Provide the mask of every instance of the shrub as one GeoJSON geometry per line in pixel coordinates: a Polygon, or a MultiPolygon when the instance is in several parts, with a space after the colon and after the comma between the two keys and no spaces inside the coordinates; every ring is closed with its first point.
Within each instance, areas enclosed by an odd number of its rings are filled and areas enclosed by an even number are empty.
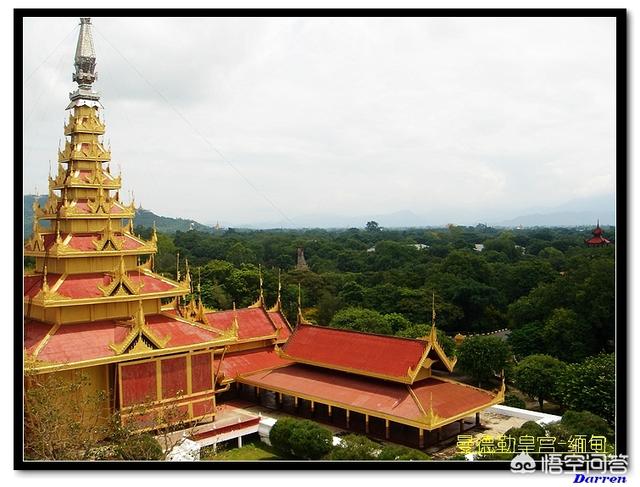
{"type": "Polygon", "coordinates": [[[271,444],[278,453],[285,457],[292,457],[292,450],[290,442],[290,437],[297,421],[293,418],[285,417],[277,420],[277,421],[271,429],[269,435],[269,439],[271,444]]]}
{"type": "Polygon", "coordinates": [[[127,439],[118,445],[117,450],[120,457],[124,460],[160,460],[164,458],[164,454],[161,446],[155,438],[149,434],[145,433],[133,436],[127,439]]]}
{"type": "Polygon", "coordinates": [[[365,436],[354,434],[348,434],[341,438],[341,443],[333,448],[328,458],[332,460],[376,460],[381,449],[379,444],[369,439],[365,436]]]}
{"type": "Polygon", "coordinates": [[[292,418],[280,418],[271,429],[269,437],[271,443],[275,450],[284,457],[306,459],[319,459],[331,451],[333,435],[330,431],[309,420],[300,420],[292,418]]]}
{"type": "Polygon", "coordinates": [[[426,454],[418,450],[407,447],[394,445],[385,445],[378,456],[378,460],[430,460],[430,457],[426,454]]]}
{"type": "Polygon", "coordinates": [[[328,430],[311,421],[303,420],[298,423],[293,429],[289,440],[294,457],[302,459],[315,460],[322,458],[331,451],[333,437],[332,433],[328,430]]]}

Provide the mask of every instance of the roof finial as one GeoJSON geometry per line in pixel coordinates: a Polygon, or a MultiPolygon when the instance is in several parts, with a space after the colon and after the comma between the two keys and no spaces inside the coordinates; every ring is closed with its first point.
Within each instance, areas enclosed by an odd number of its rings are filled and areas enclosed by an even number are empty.
{"type": "Polygon", "coordinates": [[[185,272],[185,280],[187,283],[189,287],[189,293],[192,293],[191,282],[190,270],[189,267],[188,260],[189,259],[185,258],[186,271],[185,272]]]}
{"type": "Polygon", "coordinates": [[[307,323],[302,313],[301,298],[301,286],[299,281],[298,286],[298,306],[297,321],[297,325],[303,324],[307,324],[307,323]]]}
{"type": "Polygon", "coordinates": [[[198,267],[197,269],[198,273],[197,290],[198,296],[199,294],[199,299],[201,299],[201,267],[198,267]]]}
{"type": "Polygon", "coordinates": [[[43,268],[43,274],[42,291],[46,293],[47,293],[51,290],[49,290],[48,280],[47,265],[45,264],[43,268]]]}
{"type": "Polygon", "coordinates": [[[435,326],[436,317],[435,304],[435,292],[432,292],[432,326],[435,326]]]}
{"type": "Polygon", "coordinates": [[[261,268],[261,264],[259,264],[259,298],[262,305],[264,303],[263,286],[263,278],[261,268]]]}
{"type": "Polygon", "coordinates": [[[85,88],[90,89],[91,85],[97,78],[97,74],[95,71],[96,58],[93,43],[90,18],[80,18],[80,30],[74,60],[75,72],[73,76],[73,81],[77,82],[80,88],[85,88]]]}
{"type": "Polygon", "coordinates": [[[179,260],[179,252],[177,252],[176,261],[176,279],[179,283],[180,279],[179,260]]]}

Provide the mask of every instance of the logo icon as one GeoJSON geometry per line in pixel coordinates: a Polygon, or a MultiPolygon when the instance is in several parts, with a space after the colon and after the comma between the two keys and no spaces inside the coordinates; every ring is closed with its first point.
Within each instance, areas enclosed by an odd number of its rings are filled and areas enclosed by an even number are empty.
{"type": "Polygon", "coordinates": [[[530,456],[527,453],[523,452],[513,458],[510,463],[511,472],[518,473],[533,473],[536,468],[536,464],[534,459],[530,456]]]}

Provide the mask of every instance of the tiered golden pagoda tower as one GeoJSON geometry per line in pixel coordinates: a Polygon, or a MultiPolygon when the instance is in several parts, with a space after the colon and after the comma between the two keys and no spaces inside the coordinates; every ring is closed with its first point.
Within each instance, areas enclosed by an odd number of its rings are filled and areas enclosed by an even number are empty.
{"type": "Polygon", "coordinates": [[[174,402],[188,419],[214,418],[215,411],[216,372],[214,364],[223,353],[262,347],[266,353],[289,336],[288,324],[278,310],[267,311],[261,298],[252,309],[215,312],[204,308],[202,301],[194,297],[188,267],[182,279],[171,280],[153,272],[153,255],[158,251],[155,227],[149,242],[133,233],[134,203],[125,204],[120,200],[121,177],[112,174],[110,168],[111,152],[104,144],[105,125],[100,114],[100,95],[92,89],[97,77],[90,18],[82,18],[76,51],[74,80],[79,88],[70,94],[69,117],[64,128],[65,145],[58,153],[58,168],[55,177],[49,176],[49,196],[44,206],[34,203],[33,236],[25,243],[24,255],[35,257],[35,271],[24,276],[24,344],[25,370],[32,375],[80,371],[89,376],[93,388],[109,392],[105,411],[122,413],[123,419],[137,405],[146,404],[152,407],[174,402]],[[243,329],[246,320],[250,330],[243,329]]]}
{"type": "MultiPolygon", "coordinates": [[[[120,201],[121,178],[110,173],[111,152],[102,144],[106,126],[100,116],[100,96],[92,89],[97,77],[90,18],[82,18],[76,52],[74,80],[79,88],[70,94],[70,116],[64,128],[65,146],[59,151],[57,176],[49,178],[49,196],[44,206],[34,203],[33,234],[24,246],[24,255],[35,257],[35,270],[24,276],[24,361],[27,389],[48,373],[71,377],[81,371],[93,390],[106,392],[101,406],[105,417],[115,414],[136,429],[154,430],[165,407],[174,408],[172,426],[202,421],[209,430],[199,430],[198,441],[216,441],[217,436],[239,427],[235,420],[230,423],[217,410],[216,395],[235,387],[235,394],[256,401],[268,400],[277,407],[289,408],[326,422],[387,439],[412,442],[419,447],[465,429],[465,419],[475,414],[477,425],[481,411],[504,400],[505,384],[496,392],[483,391],[431,373],[451,373],[456,359],[446,356],[437,339],[434,311],[431,335],[415,340],[313,326],[304,320],[299,302],[298,325],[294,332],[281,310],[280,285],[275,306],[266,308],[261,279],[258,300],[248,308],[215,311],[206,309],[199,296],[199,284],[194,294],[189,268],[174,280],[153,273],[153,255],[158,251],[155,228],[148,242],[133,233],[134,204],[120,201]]],[[[243,414],[243,428],[256,428],[260,417],[243,414]]]]}

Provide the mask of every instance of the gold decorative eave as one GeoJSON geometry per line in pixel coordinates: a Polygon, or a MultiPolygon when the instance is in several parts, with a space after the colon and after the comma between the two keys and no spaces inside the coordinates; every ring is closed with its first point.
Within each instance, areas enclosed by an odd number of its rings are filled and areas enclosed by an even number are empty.
{"type": "Polygon", "coordinates": [[[71,179],[66,181],[63,179],[62,181],[54,180],[51,181],[51,188],[57,190],[68,188],[94,189],[98,189],[101,187],[105,189],[116,190],[121,188],[121,179],[119,175],[113,180],[105,179],[102,184],[84,181],[77,179],[71,179]]]}
{"type": "Polygon", "coordinates": [[[70,370],[114,363],[119,363],[146,358],[152,358],[184,352],[190,352],[205,351],[209,349],[216,349],[219,347],[233,343],[230,339],[220,339],[195,344],[154,350],[144,351],[117,356],[117,355],[75,362],[60,363],[56,364],[48,363],[34,364],[30,369],[31,373],[38,374],[70,370]]]}
{"type": "Polygon", "coordinates": [[[134,295],[126,295],[106,296],[87,298],[71,298],[64,296],[57,298],[50,298],[45,300],[37,299],[38,295],[33,298],[24,298],[23,302],[27,305],[39,305],[45,308],[76,306],[91,304],[99,304],[115,302],[123,302],[136,301],[141,299],[148,300],[163,298],[167,298],[185,295],[184,289],[175,289],[160,292],[146,293],[134,295]]]}
{"type": "Polygon", "coordinates": [[[123,207],[119,207],[123,210],[119,213],[82,213],[67,209],[65,213],[58,216],[57,213],[42,213],[37,215],[39,219],[50,220],[54,220],[60,218],[60,216],[64,219],[82,220],[83,219],[93,220],[98,219],[106,219],[110,218],[115,219],[120,219],[135,218],[135,209],[127,206],[123,207]]]}
{"type": "Polygon", "coordinates": [[[102,257],[111,255],[115,256],[124,255],[146,255],[158,252],[156,248],[149,245],[135,249],[115,251],[111,250],[102,250],[104,251],[92,250],[88,251],[84,250],[81,251],[69,248],[63,252],[56,253],[51,251],[47,252],[43,251],[24,250],[24,256],[41,257],[74,258],[83,257],[102,257]]]}

